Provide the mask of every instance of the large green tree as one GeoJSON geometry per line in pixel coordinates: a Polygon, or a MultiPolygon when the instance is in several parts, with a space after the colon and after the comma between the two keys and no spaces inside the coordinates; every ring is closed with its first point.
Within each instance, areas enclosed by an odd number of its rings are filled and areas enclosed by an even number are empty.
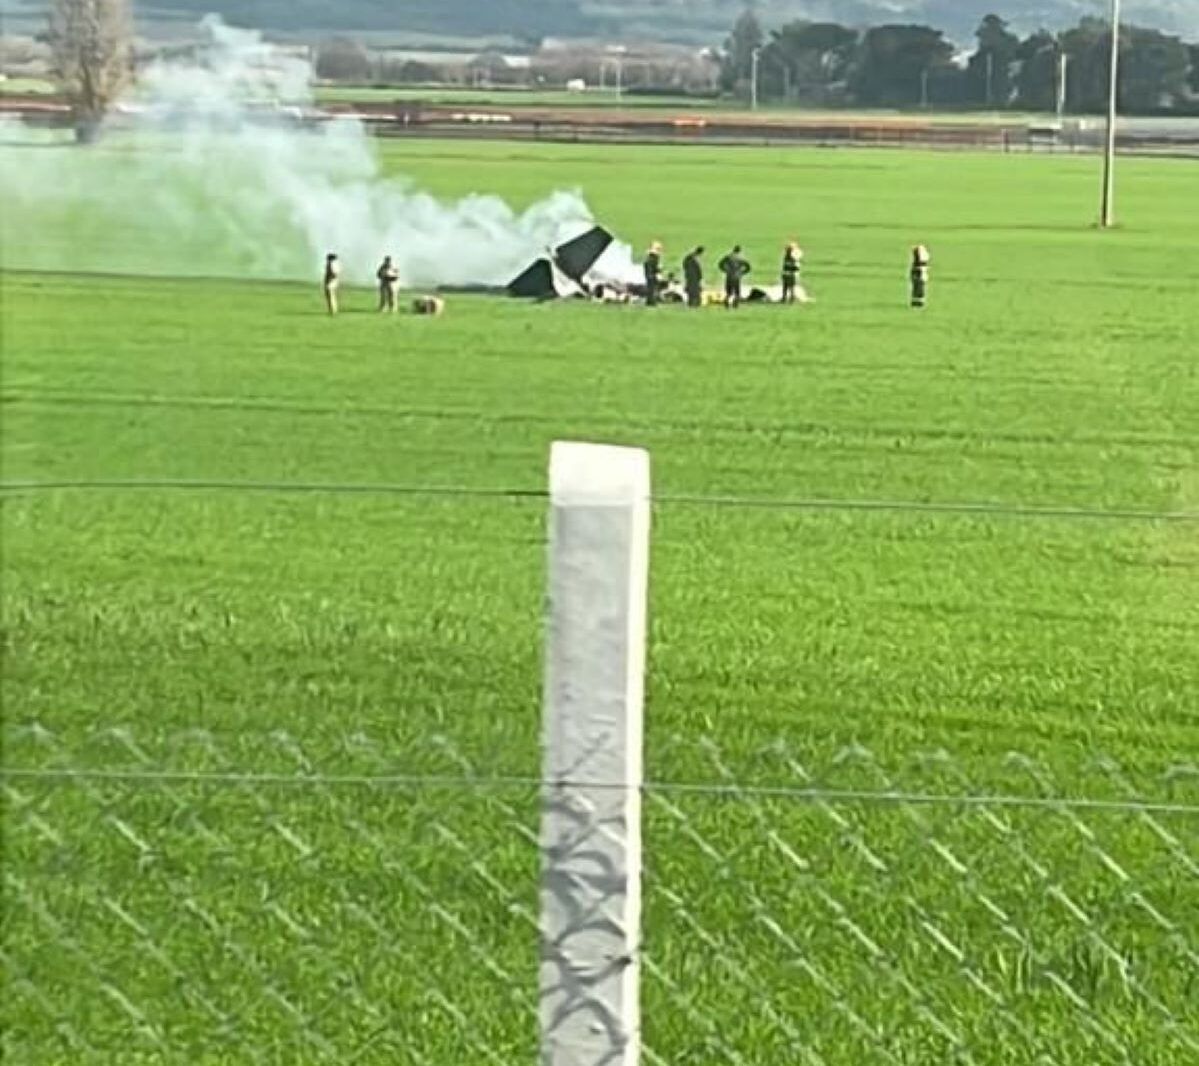
{"type": "MultiPolygon", "coordinates": [[[[1189,48],[1179,39],[1152,29],[1122,24],[1121,32],[1118,104],[1122,111],[1140,113],[1169,110],[1186,103],[1191,95],[1189,82],[1191,63],[1189,48]]],[[[1069,57],[1068,97],[1071,109],[1086,112],[1102,112],[1107,106],[1110,71],[1110,28],[1101,19],[1083,19],[1078,26],[1061,34],[1061,43],[1069,57]]]]}
{"type": "Polygon", "coordinates": [[[770,96],[788,96],[793,99],[815,104],[827,105],[837,102],[841,97],[850,72],[858,39],[857,32],[836,23],[795,21],[771,33],[771,40],[764,53],[763,83],[770,96]]]}
{"type": "Polygon", "coordinates": [[[1164,34],[1156,30],[1126,25],[1122,30],[1120,84],[1120,103],[1125,110],[1136,112],[1151,112],[1171,109],[1189,97],[1190,57],[1188,47],[1177,37],[1164,34]]]}
{"type": "Polygon", "coordinates": [[[1083,112],[1100,112],[1105,109],[1108,93],[1110,43],[1110,31],[1106,22],[1096,18],[1084,18],[1077,26],[1062,33],[1060,39],[1062,47],[1068,58],[1068,99],[1071,110],[1083,112]]]}
{"type": "Polygon", "coordinates": [[[737,20],[725,45],[721,73],[721,87],[727,92],[739,91],[749,80],[752,74],[754,52],[763,46],[765,38],[762,26],[753,10],[747,7],[737,20]]]}
{"type": "Polygon", "coordinates": [[[1059,79],[1060,48],[1057,38],[1046,30],[1039,30],[1021,42],[1017,54],[1016,105],[1025,110],[1048,112],[1056,108],[1059,79]]]}
{"type": "Polygon", "coordinates": [[[969,60],[965,79],[967,99],[971,103],[989,107],[1006,107],[1011,103],[1016,91],[1016,73],[1021,41],[1009,30],[1006,22],[997,15],[989,14],[983,20],[976,32],[977,48],[969,60]]]}
{"type": "Polygon", "coordinates": [[[908,107],[924,102],[942,105],[956,103],[960,88],[957,84],[957,69],[953,66],[954,48],[939,31],[927,26],[894,24],[874,27],[865,33],[857,50],[850,84],[855,101],[861,106],[908,107]]]}

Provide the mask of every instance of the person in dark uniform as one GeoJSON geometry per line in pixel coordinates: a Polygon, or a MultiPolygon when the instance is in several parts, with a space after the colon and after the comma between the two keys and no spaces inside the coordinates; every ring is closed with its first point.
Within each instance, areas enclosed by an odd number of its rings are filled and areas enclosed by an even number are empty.
{"type": "Polygon", "coordinates": [[[751,266],[743,256],[741,246],[737,244],[732,251],[721,259],[717,267],[725,277],[725,305],[727,310],[735,310],[740,306],[742,298],[742,281],[751,271],[751,266]]]}
{"type": "Polygon", "coordinates": [[[802,251],[797,242],[791,242],[785,248],[781,271],[782,291],[782,303],[787,304],[794,304],[797,299],[797,289],[800,273],[802,257],[802,251]]]}
{"type": "Polygon", "coordinates": [[[691,308],[699,308],[702,304],[703,269],[701,259],[705,251],[704,246],[699,246],[686,256],[683,261],[684,286],[687,306],[691,308]]]}
{"type": "Polygon", "coordinates": [[[921,245],[913,246],[910,270],[911,304],[912,308],[924,308],[927,304],[929,272],[931,258],[927,247],[921,245]]]}
{"type": "Polygon", "coordinates": [[[644,269],[646,292],[646,306],[658,306],[661,287],[661,271],[662,245],[658,242],[654,242],[650,247],[644,262],[644,269]]]}
{"type": "Polygon", "coordinates": [[[377,279],[379,287],[379,311],[394,314],[398,309],[398,285],[400,276],[391,256],[386,256],[377,271],[377,279]]]}

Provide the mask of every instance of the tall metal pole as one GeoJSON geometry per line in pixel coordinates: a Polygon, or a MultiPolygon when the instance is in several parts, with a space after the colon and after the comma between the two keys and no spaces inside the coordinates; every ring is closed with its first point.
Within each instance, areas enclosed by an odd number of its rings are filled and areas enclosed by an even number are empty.
{"type": "Polygon", "coordinates": [[[754,48],[752,52],[751,63],[751,110],[757,111],[759,100],[759,84],[760,48],[754,48]]]}
{"type": "Polygon", "coordinates": [[[1060,50],[1058,57],[1058,81],[1056,99],[1056,115],[1059,126],[1063,120],[1066,104],[1069,55],[1064,50],[1060,50]]]}
{"type": "Polygon", "coordinates": [[[1100,225],[1104,230],[1114,225],[1114,171],[1116,144],[1116,131],[1119,76],[1119,36],[1120,0],[1111,0],[1111,44],[1109,93],[1104,158],[1104,166],[1100,225]]]}

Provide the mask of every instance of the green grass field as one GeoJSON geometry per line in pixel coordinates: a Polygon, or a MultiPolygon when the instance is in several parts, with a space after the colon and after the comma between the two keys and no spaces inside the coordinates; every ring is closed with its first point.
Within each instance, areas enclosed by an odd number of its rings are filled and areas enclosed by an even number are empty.
{"type": "MultiPolygon", "coordinates": [[[[685,114],[715,114],[727,118],[751,118],[760,121],[809,119],[813,121],[917,121],[931,123],[986,123],[1017,124],[1047,120],[1049,116],[1006,111],[986,112],[947,112],[876,110],[828,110],[776,104],[764,105],[757,113],[749,111],[744,101],[690,96],[644,96],[594,88],[582,94],[559,89],[509,89],[325,84],[314,87],[316,103],[374,105],[404,102],[430,106],[508,108],[518,111],[536,108],[609,111],[670,116],[685,114]]],[[[0,96],[51,95],[57,91],[52,82],[34,78],[12,78],[0,84],[0,96]]]]}
{"type": "Polygon", "coordinates": [[[444,197],[492,190],[523,206],[564,184],[583,188],[600,218],[638,246],[657,236],[675,259],[690,243],[743,244],[763,274],[793,233],[806,245],[811,307],[722,313],[453,299],[444,320],[377,318],[364,291],[330,322],[312,285],[51,273],[52,268],[220,272],[215,251],[166,248],[151,220],[113,235],[98,220],[39,219],[37,241],[2,235],[5,824],[4,1051],[10,1063],[530,1062],[536,1052],[536,787],[486,779],[538,776],[545,512],[536,498],[284,489],[325,484],[492,491],[544,489],[549,442],[566,436],[649,447],[656,488],[646,773],[656,783],[717,785],[722,791],[649,790],[646,801],[645,1041],[660,1063],[1182,1064],[1199,1045],[1199,522],[1019,514],[1025,509],[1199,512],[1199,233],[1193,164],[1128,160],[1119,171],[1119,230],[1091,229],[1098,174],[1093,160],[874,152],[580,148],[428,143],[387,147],[387,163],[444,197]],[[757,790],[774,786],[1034,799],[1042,806],[796,798],[757,790]],[[150,480],[272,483],[276,489],[12,488],[15,483],[150,480]],[[931,309],[906,309],[905,249],[922,239],[935,254],[931,309]],[[1012,514],[776,506],[810,499],[994,505],[1012,514]],[[475,784],[372,782],[379,775],[479,776],[475,784]],[[682,501],[680,497],[740,497],[772,507],[682,501]],[[1056,801],[1175,805],[1147,812],[1056,801]]]}
{"type": "Polygon", "coordinates": [[[41,78],[21,77],[9,77],[0,82],[0,97],[7,95],[50,95],[56,91],[55,85],[50,81],[41,78]]]}
{"type": "Polygon", "coordinates": [[[775,103],[765,105],[754,113],[743,100],[686,96],[650,96],[595,89],[580,94],[559,89],[518,89],[323,85],[314,90],[318,102],[328,104],[388,104],[398,102],[419,103],[431,106],[472,106],[510,109],[516,112],[532,108],[566,108],[574,110],[624,111],[672,116],[683,114],[699,114],[763,122],[787,120],[905,122],[970,124],[993,123],[1010,125],[1045,120],[1051,116],[1008,111],[937,112],[913,108],[907,111],[880,109],[834,110],[775,103]]]}
{"type": "Polygon", "coordinates": [[[467,105],[523,108],[534,107],[687,109],[708,110],[724,106],[721,101],[682,95],[669,97],[647,97],[627,94],[619,95],[613,90],[593,89],[583,93],[570,92],[564,89],[509,89],[437,87],[433,88],[365,85],[321,85],[315,91],[317,101],[325,103],[389,103],[397,101],[419,102],[431,105],[467,105]]]}

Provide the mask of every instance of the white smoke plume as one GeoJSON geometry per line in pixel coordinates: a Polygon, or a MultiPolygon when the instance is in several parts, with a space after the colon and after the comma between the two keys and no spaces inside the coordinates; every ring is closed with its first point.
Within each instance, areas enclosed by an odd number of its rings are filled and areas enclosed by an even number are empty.
{"type": "MultiPolygon", "coordinates": [[[[144,72],[135,95],[119,107],[101,144],[86,151],[5,126],[0,135],[0,191],[5,204],[5,265],[60,269],[93,269],[163,274],[312,279],[328,251],[339,253],[349,280],[367,283],[384,253],[393,255],[405,286],[502,285],[547,248],[579,234],[592,223],[592,214],[579,193],[558,192],[520,214],[496,196],[481,194],[447,204],[415,188],[411,181],[384,176],[372,139],[357,120],[341,119],[306,129],[297,119],[312,106],[310,65],[271,46],[255,32],[231,28],[212,15],[202,23],[208,44],[197,59],[158,63],[144,72]]],[[[629,248],[614,245],[602,264],[607,275],[626,277],[634,270],[629,248]]]]}

